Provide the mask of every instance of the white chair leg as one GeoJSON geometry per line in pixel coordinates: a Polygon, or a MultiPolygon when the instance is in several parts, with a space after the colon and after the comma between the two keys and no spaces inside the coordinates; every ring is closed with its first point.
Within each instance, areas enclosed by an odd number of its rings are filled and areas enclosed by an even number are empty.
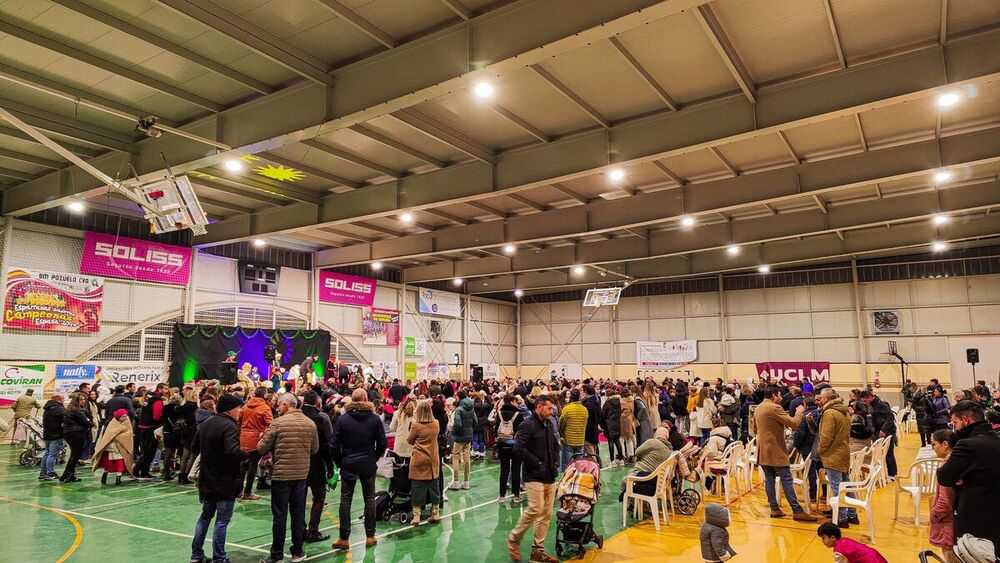
{"type": "Polygon", "coordinates": [[[622,515],[623,523],[622,525],[624,529],[627,525],[627,517],[629,498],[631,497],[626,496],[623,500],[623,508],[622,515]]]}
{"type": "Polygon", "coordinates": [[[869,503],[865,508],[866,515],[869,521],[870,534],[872,545],[875,545],[876,541],[875,534],[875,527],[874,520],[872,517],[872,513],[871,508],[869,503]]]}
{"type": "Polygon", "coordinates": [[[827,499],[830,506],[832,511],[832,521],[835,525],[839,523],[839,496],[827,499]]]}
{"type": "Polygon", "coordinates": [[[900,486],[898,482],[896,483],[895,492],[894,513],[893,520],[897,520],[898,518],[899,501],[900,491],[900,486]]]}
{"type": "Polygon", "coordinates": [[[650,506],[653,520],[656,531],[660,531],[660,519],[658,511],[657,502],[654,500],[650,502],[650,506]]]}
{"type": "Polygon", "coordinates": [[[914,526],[919,527],[920,525],[920,519],[921,497],[919,489],[914,496],[913,494],[914,514],[914,526]]]}

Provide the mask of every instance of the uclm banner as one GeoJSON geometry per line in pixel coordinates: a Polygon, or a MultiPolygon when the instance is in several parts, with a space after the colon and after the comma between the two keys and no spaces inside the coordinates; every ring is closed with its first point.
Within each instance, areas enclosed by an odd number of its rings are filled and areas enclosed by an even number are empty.
{"type": "Polygon", "coordinates": [[[165,244],[149,241],[90,232],[86,232],[80,269],[81,273],[112,277],[179,285],[186,285],[189,279],[193,252],[191,248],[165,244]]]}
{"type": "Polygon", "coordinates": [[[755,364],[760,379],[772,383],[783,383],[787,385],[798,385],[808,379],[814,383],[830,382],[830,362],[768,362],[755,364]]]}
{"type": "Polygon", "coordinates": [[[375,279],[354,276],[326,270],[321,270],[319,278],[319,301],[326,302],[369,307],[373,305],[377,283],[375,279]]]}

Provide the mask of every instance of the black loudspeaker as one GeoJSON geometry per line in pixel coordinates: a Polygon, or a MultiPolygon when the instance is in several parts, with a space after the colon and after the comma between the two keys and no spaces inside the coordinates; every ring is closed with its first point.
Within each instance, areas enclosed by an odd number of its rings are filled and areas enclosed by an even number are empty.
{"type": "Polygon", "coordinates": [[[482,382],[484,378],[484,368],[481,366],[473,366],[472,369],[472,378],[471,378],[473,382],[482,382]]]}
{"type": "Polygon", "coordinates": [[[976,348],[970,348],[966,350],[967,358],[967,362],[974,365],[979,363],[979,350],[976,348]]]}

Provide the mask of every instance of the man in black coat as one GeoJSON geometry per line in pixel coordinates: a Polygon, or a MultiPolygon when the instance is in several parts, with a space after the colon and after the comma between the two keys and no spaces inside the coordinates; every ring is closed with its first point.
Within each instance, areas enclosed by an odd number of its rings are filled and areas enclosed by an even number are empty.
{"type": "Polygon", "coordinates": [[[601,409],[600,401],[596,394],[595,388],[590,383],[583,385],[584,398],[581,403],[587,410],[588,416],[585,432],[585,451],[587,454],[594,455],[600,464],[599,445],[599,440],[601,409]]]}
{"type": "Polygon", "coordinates": [[[948,459],[937,471],[938,482],[943,486],[954,487],[954,515],[953,528],[956,539],[967,533],[975,537],[990,540],[994,546],[1000,546],[1000,521],[997,517],[997,511],[1000,506],[1000,452],[1000,437],[985,420],[982,407],[973,401],[965,400],[956,404],[951,411],[951,418],[957,433],[958,441],[948,459]]]}
{"type": "Polygon", "coordinates": [[[507,539],[509,553],[513,560],[520,561],[520,541],[528,528],[535,527],[531,561],[557,563],[558,559],[544,552],[544,543],[551,517],[557,487],[555,483],[559,471],[560,449],[557,433],[550,421],[553,411],[553,401],[548,395],[540,395],[534,400],[534,415],[519,426],[515,438],[514,455],[522,461],[523,475],[528,501],[528,505],[507,539]]]}
{"type": "Polygon", "coordinates": [[[196,524],[192,546],[191,562],[203,563],[228,561],[225,546],[227,528],[232,516],[236,497],[242,492],[241,465],[249,456],[241,450],[237,422],[244,402],[234,395],[224,394],[219,398],[216,414],[212,415],[199,426],[192,445],[192,454],[201,456],[198,483],[199,496],[202,503],[202,512],[196,524]],[[203,546],[213,515],[216,519],[212,542],[213,556],[210,560],[204,555],[203,546]]]}
{"type": "Polygon", "coordinates": [[[43,437],[46,447],[40,464],[41,468],[38,480],[56,480],[55,467],[58,458],[64,446],[64,439],[63,422],[66,414],[66,410],[63,403],[63,395],[56,393],[43,407],[42,425],[43,429],[43,437]]]}
{"type": "Polygon", "coordinates": [[[136,414],[132,400],[125,395],[125,386],[119,385],[113,389],[113,397],[108,400],[105,404],[103,425],[106,426],[114,416],[113,413],[120,409],[124,409],[128,412],[130,420],[134,423],[136,414]]]}
{"type": "Polygon", "coordinates": [[[394,379],[389,393],[391,398],[393,399],[394,403],[398,404],[405,398],[408,393],[406,387],[402,385],[398,379],[394,379]]]}
{"type": "Polygon", "coordinates": [[[364,524],[367,538],[366,547],[374,546],[377,542],[375,536],[375,508],[374,503],[376,468],[377,462],[385,453],[387,442],[382,421],[374,412],[374,404],[367,401],[367,393],[360,387],[352,393],[351,401],[334,426],[331,447],[333,460],[340,469],[341,485],[341,499],[339,511],[340,526],[339,539],[332,544],[332,549],[350,550],[351,506],[356,485],[360,480],[364,499],[364,524]]]}
{"type": "Polygon", "coordinates": [[[897,474],[897,466],[894,454],[894,446],[896,430],[895,421],[895,416],[891,409],[890,405],[869,391],[864,391],[860,394],[860,398],[869,408],[872,431],[880,438],[889,437],[888,448],[886,456],[886,468],[889,478],[894,479],[897,474]]]}
{"type": "Polygon", "coordinates": [[[335,467],[330,446],[333,431],[331,421],[326,413],[321,412],[319,395],[314,391],[309,391],[303,395],[302,413],[316,425],[319,442],[319,448],[316,454],[311,454],[309,473],[307,477],[307,484],[312,493],[312,504],[309,521],[305,536],[305,541],[310,543],[328,540],[330,536],[322,533],[319,529],[326,497],[327,481],[334,475],[335,467]]]}

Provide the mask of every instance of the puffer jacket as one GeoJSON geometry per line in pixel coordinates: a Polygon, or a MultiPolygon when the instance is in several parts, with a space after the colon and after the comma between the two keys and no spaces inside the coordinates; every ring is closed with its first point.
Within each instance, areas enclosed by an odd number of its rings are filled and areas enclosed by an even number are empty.
{"type": "Polygon", "coordinates": [[[564,444],[573,447],[583,447],[585,440],[586,429],[588,418],[588,410],[579,402],[570,402],[564,408],[559,419],[559,432],[564,444]]]}
{"type": "Polygon", "coordinates": [[[688,395],[686,391],[682,392],[678,391],[675,396],[670,399],[673,414],[678,417],[688,416],[689,412],[687,408],[688,399],[688,395]]]}
{"type": "Polygon", "coordinates": [[[840,397],[828,401],[823,405],[822,414],[819,420],[819,430],[817,438],[819,456],[825,468],[848,473],[850,463],[850,424],[848,416],[848,408],[840,397]]]}
{"type": "Polygon", "coordinates": [[[241,412],[239,424],[240,432],[240,446],[245,451],[250,452],[256,449],[261,438],[273,420],[273,414],[269,405],[262,398],[253,397],[246,403],[241,412]]]}
{"type": "Polygon", "coordinates": [[[717,503],[708,503],[705,509],[705,521],[700,528],[700,541],[703,560],[707,562],[716,562],[725,561],[733,557],[736,553],[729,543],[729,533],[727,528],[730,523],[730,514],[727,508],[717,503]]]}
{"type": "Polygon", "coordinates": [[[62,439],[64,435],[63,426],[63,421],[67,412],[65,407],[60,401],[50,400],[44,404],[42,421],[43,427],[43,440],[51,440],[62,439]]]}
{"type": "Polygon", "coordinates": [[[707,459],[713,460],[722,458],[724,451],[732,439],[732,430],[727,426],[721,426],[711,430],[709,438],[705,446],[704,452],[707,459]]]}
{"type": "Polygon", "coordinates": [[[374,412],[374,405],[370,402],[363,402],[350,402],[345,409],[345,413],[338,418],[334,428],[331,446],[334,461],[341,470],[341,476],[348,478],[369,477],[375,475],[377,461],[386,453],[387,441],[381,419],[374,412]]]}
{"type": "Polygon", "coordinates": [[[306,479],[309,474],[311,457],[319,451],[319,440],[316,424],[298,409],[292,409],[269,424],[256,449],[262,455],[272,452],[272,479],[278,481],[290,481],[306,479]]]}
{"type": "Polygon", "coordinates": [[[67,410],[62,423],[63,435],[76,434],[82,434],[93,428],[93,424],[87,415],[86,407],[67,410]]]}
{"type": "Polygon", "coordinates": [[[619,395],[616,394],[606,399],[601,412],[601,426],[606,437],[613,439],[621,436],[621,425],[622,403],[619,395]]]}
{"type": "Polygon", "coordinates": [[[455,442],[462,443],[468,443],[472,442],[474,429],[477,424],[477,417],[474,408],[474,404],[472,400],[467,397],[460,401],[458,407],[454,412],[454,420],[452,428],[452,436],[455,442]]]}

